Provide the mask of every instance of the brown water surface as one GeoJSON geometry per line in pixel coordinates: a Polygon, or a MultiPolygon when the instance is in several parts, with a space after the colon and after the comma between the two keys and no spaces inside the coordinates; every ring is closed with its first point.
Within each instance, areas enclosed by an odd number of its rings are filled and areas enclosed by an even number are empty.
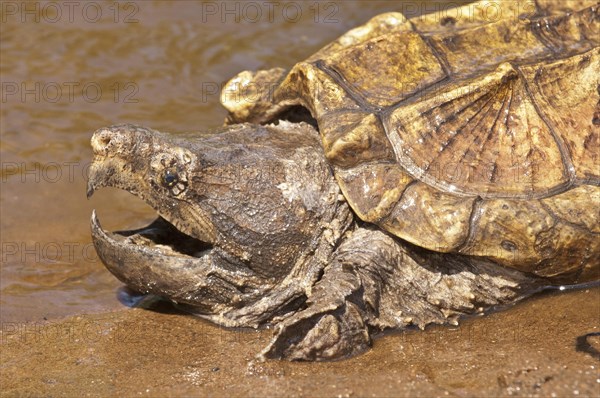
{"type": "MultiPolygon", "coordinates": [[[[600,330],[600,288],[558,294],[546,294],[501,314],[468,321],[462,332],[445,328],[391,335],[380,340],[366,357],[329,366],[277,364],[249,365],[247,361],[267,341],[270,331],[231,333],[190,317],[125,309],[116,299],[116,290],[121,284],[104,269],[90,244],[89,217],[95,207],[105,227],[112,230],[140,226],[154,218],[154,211],[126,193],[104,188],[89,201],[85,199],[85,172],[91,158],[89,140],[94,129],[125,121],[173,132],[210,130],[220,126],[225,116],[218,99],[218,88],[238,71],[294,65],[342,33],[383,11],[402,10],[417,13],[445,9],[438,3],[377,1],[301,2],[203,2],[196,1],[80,2],[2,2],[0,11],[0,73],[2,92],[0,119],[0,149],[1,165],[0,220],[1,242],[0,319],[2,326],[2,386],[7,395],[73,395],[97,391],[93,395],[141,393],[145,395],[215,393],[286,395],[418,395],[539,394],[600,395],[599,361],[587,352],[576,352],[576,337],[600,330]],[[57,330],[82,320],[100,326],[100,338],[92,340],[52,337],[27,339],[29,329],[38,325],[57,330]],[[131,325],[132,339],[112,339],[122,325],[131,325]],[[151,348],[165,344],[169,350],[151,348]],[[49,362],[56,370],[45,370],[49,362]]],[[[591,348],[600,349],[600,343],[590,338],[591,348]]]]}

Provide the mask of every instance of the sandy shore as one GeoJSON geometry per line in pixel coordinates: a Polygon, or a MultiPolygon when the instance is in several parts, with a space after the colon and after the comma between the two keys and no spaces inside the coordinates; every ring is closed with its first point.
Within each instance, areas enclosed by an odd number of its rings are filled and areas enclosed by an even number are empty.
{"type": "Polygon", "coordinates": [[[126,309],[114,312],[76,316],[54,321],[35,323],[2,323],[1,374],[2,396],[329,396],[335,397],[374,396],[600,396],[599,356],[593,353],[600,351],[600,336],[591,336],[577,346],[578,336],[600,331],[600,287],[591,289],[555,294],[543,294],[506,311],[464,321],[460,327],[438,327],[425,330],[390,334],[376,339],[373,351],[357,358],[333,363],[290,363],[277,361],[255,362],[253,357],[267,342],[271,335],[271,330],[226,330],[194,317],[175,313],[167,308],[162,310],[126,309]]]}

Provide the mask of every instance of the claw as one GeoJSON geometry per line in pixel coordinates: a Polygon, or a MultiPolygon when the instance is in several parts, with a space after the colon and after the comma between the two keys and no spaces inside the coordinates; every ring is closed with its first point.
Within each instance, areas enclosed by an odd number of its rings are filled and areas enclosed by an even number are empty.
{"type": "Polygon", "coordinates": [[[371,340],[360,311],[354,304],[349,302],[335,311],[327,313],[314,313],[310,308],[287,319],[277,326],[275,336],[269,345],[260,354],[261,359],[271,358],[284,359],[294,361],[320,361],[341,359],[356,355],[368,349],[371,345],[371,340]]]}

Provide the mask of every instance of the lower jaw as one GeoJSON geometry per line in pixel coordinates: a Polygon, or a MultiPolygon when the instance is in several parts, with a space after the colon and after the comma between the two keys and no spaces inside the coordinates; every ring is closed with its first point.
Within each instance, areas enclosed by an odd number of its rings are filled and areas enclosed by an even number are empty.
{"type": "Polygon", "coordinates": [[[207,273],[211,265],[212,246],[183,234],[160,217],[146,227],[135,230],[115,232],[108,232],[103,230],[94,211],[91,221],[93,243],[100,258],[110,272],[130,288],[144,294],[150,293],[175,302],[186,302],[196,306],[203,311],[209,311],[211,306],[205,306],[200,298],[203,292],[207,273]]]}

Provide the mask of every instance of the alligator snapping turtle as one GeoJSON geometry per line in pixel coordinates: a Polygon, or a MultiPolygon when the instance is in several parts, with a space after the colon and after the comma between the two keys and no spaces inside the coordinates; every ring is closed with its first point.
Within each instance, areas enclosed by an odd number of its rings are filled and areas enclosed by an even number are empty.
{"type": "Polygon", "coordinates": [[[88,183],[88,196],[103,185],[125,189],[149,203],[161,216],[145,229],[116,233],[105,232],[92,214],[92,235],[97,252],[110,271],[133,289],[167,298],[199,316],[230,328],[275,324],[275,336],[261,356],[305,360],[335,359],[357,354],[369,348],[372,334],[383,329],[455,323],[460,315],[481,313],[490,308],[518,300],[545,286],[598,281],[600,269],[600,152],[600,16],[598,4],[585,8],[578,2],[530,3],[526,13],[516,14],[517,1],[502,3],[504,19],[485,20],[485,2],[455,10],[457,18],[431,15],[409,20],[399,13],[385,13],[350,31],[286,73],[282,69],[241,73],[229,82],[221,97],[230,114],[226,125],[218,135],[168,135],[140,126],[118,125],[98,130],[91,139],[94,155],[88,183]]]}

